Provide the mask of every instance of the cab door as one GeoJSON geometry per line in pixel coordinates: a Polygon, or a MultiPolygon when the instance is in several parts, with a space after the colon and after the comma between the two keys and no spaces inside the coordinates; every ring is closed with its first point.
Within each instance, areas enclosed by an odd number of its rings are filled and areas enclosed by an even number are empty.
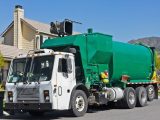
{"type": "Polygon", "coordinates": [[[74,57],[72,56],[65,57],[67,56],[63,57],[59,57],[58,63],[57,78],[56,80],[57,84],[57,106],[58,104],[57,108],[60,110],[68,109],[69,107],[70,98],[71,92],[76,83],[75,81],[74,68],[74,57]]]}

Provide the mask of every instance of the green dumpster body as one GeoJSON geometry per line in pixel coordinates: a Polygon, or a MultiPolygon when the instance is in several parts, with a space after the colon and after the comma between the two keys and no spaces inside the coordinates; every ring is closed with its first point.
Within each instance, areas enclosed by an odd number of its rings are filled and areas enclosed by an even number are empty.
{"type": "Polygon", "coordinates": [[[148,47],[140,45],[133,45],[125,43],[115,42],[113,42],[113,64],[111,64],[113,70],[112,79],[114,81],[116,81],[120,79],[120,76],[125,75],[126,75],[130,76],[131,82],[143,82],[147,81],[149,82],[153,73],[153,68],[154,60],[153,60],[154,58],[152,50],[148,47]]]}
{"type": "Polygon", "coordinates": [[[42,45],[41,48],[47,48],[52,49],[56,51],[65,51],[65,49],[72,47],[76,48],[80,55],[80,57],[75,56],[78,61],[83,63],[82,64],[84,72],[84,78],[82,81],[88,87],[89,87],[94,84],[98,84],[101,82],[100,77],[100,73],[105,71],[106,70],[110,71],[109,72],[109,81],[110,81],[109,85],[112,86],[118,86],[122,87],[125,83],[124,84],[121,80],[122,75],[128,75],[129,77],[129,81],[127,82],[150,82],[154,69],[154,53],[149,47],[142,45],[137,44],[135,45],[130,44],[126,43],[118,42],[112,40],[112,36],[99,33],[93,33],[89,34],[83,34],[70,36],[62,37],[51,39],[46,40],[42,45]]]}

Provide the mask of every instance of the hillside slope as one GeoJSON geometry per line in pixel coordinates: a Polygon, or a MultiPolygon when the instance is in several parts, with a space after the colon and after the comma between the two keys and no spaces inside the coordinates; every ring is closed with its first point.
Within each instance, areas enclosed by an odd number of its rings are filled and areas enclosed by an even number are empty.
{"type": "Polygon", "coordinates": [[[160,54],[160,37],[145,37],[147,38],[142,38],[134,40],[130,40],[128,43],[143,43],[152,47],[155,47],[159,54],[160,54]]]}

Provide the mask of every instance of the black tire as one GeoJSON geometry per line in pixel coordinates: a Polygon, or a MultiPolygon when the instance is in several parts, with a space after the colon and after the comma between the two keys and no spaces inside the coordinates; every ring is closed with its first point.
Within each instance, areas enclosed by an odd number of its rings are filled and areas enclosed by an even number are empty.
{"type": "Polygon", "coordinates": [[[88,106],[88,100],[86,94],[81,90],[76,90],[72,97],[71,104],[71,110],[74,116],[78,117],[82,116],[87,112],[88,106]]]}
{"type": "Polygon", "coordinates": [[[44,112],[40,111],[29,111],[29,114],[32,116],[43,116],[44,114],[44,112]]]}
{"type": "Polygon", "coordinates": [[[134,108],[136,105],[136,95],[135,90],[131,87],[127,87],[126,89],[125,87],[124,93],[124,97],[122,101],[123,107],[123,108],[130,109],[134,108]]]}
{"type": "Polygon", "coordinates": [[[147,95],[147,100],[149,101],[153,101],[155,97],[155,89],[153,85],[149,85],[146,87],[147,95]]]}
{"type": "Polygon", "coordinates": [[[135,106],[142,107],[143,107],[147,105],[147,93],[145,88],[143,87],[137,87],[136,90],[137,101],[137,105],[135,106]]]}

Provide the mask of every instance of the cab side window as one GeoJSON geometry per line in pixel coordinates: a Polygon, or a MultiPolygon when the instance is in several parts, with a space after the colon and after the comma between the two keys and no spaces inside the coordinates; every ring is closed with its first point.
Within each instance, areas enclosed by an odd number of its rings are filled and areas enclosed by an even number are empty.
{"type": "Polygon", "coordinates": [[[67,60],[63,58],[61,58],[59,59],[58,72],[68,73],[67,72],[67,60]]]}
{"type": "Polygon", "coordinates": [[[60,58],[59,60],[58,67],[58,72],[67,73],[72,73],[72,66],[71,59],[60,58]]]}

